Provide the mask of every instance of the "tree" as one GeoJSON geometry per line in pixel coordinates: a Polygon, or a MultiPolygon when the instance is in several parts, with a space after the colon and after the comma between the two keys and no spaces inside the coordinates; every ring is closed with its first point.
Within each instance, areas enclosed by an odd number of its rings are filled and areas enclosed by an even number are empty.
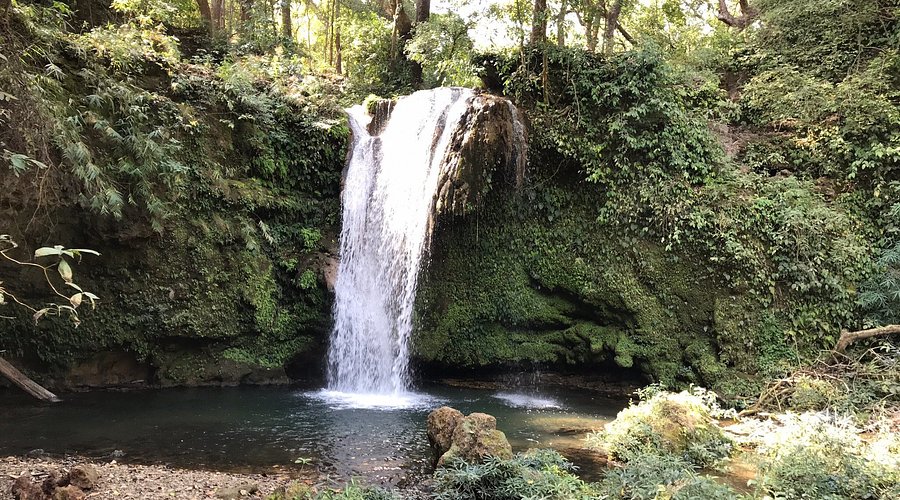
{"type": "Polygon", "coordinates": [[[584,30],[587,41],[587,51],[595,52],[600,41],[600,32],[601,24],[604,28],[603,35],[604,44],[603,49],[610,52],[614,46],[614,38],[616,31],[630,43],[634,44],[635,40],[621,24],[622,13],[626,6],[630,6],[634,2],[624,2],[620,0],[616,0],[610,5],[607,0],[572,0],[573,10],[584,30]]]}
{"type": "MultiPolygon", "coordinates": [[[[291,12],[291,0],[281,0],[282,35],[282,37],[286,45],[293,45],[294,39],[291,12]]],[[[206,0],[197,0],[201,2],[206,0]]]]}
{"type": "Polygon", "coordinates": [[[718,0],[718,11],[717,18],[728,26],[736,28],[740,31],[746,28],[756,20],[759,15],[759,11],[750,5],[749,0],[739,0],[739,5],[741,14],[737,17],[731,13],[726,0],[718,0]]]}
{"type": "Polygon", "coordinates": [[[430,0],[416,0],[416,14],[415,23],[422,23],[428,20],[430,16],[430,0]]]}
{"type": "Polygon", "coordinates": [[[533,45],[538,45],[543,43],[546,41],[547,19],[547,0],[534,0],[534,8],[530,44],[533,45]]]}
{"type": "Polygon", "coordinates": [[[208,0],[196,0],[201,19],[211,33],[214,31],[214,27],[211,8],[208,0]]]}
{"type": "Polygon", "coordinates": [[[556,37],[557,46],[561,47],[565,47],[565,18],[568,13],[568,0],[562,0],[556,18],[556,26],[557,30],[556,37]]]}
{"type": "Polygon", "coordinates": [[[615,0],[606,12],[604,33],[603,37],[604,41],[603,48],[604,53],[608,55],[612,54],[614,49],[615,35],[623,5],[622,4],[622,0],[615,0]]]}

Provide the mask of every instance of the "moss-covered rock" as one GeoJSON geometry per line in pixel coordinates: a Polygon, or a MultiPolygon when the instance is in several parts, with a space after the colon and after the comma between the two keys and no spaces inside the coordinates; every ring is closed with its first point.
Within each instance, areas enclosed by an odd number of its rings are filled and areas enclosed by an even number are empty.
{"type": "MultiPolygon", "coordinates": [[[[725,370],[716,339],[716,309],[721,297],[729,294],[706,269],[649,241],[622,242],[614,232],[595,222],[595,202],[600,195],[581,183],[564,181],[541,186],[529,186],[520,194],[498,188],[472,216],[441,220],[434,238],[430,268],[419,293],[419,332],[415,340],[416,358],[430,366],[477,368],[528,363],[584,367],[606,365],[639,369],[650,377],[667,382],[717,380],[725,370]]],[[[752,371],[755,360],[741,359],[742,367],[752,371]]]]}

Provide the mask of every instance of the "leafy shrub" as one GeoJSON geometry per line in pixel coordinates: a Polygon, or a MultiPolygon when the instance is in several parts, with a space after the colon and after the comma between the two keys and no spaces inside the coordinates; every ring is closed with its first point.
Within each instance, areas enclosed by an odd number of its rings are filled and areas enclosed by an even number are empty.
{"type": "Polygon", "coordinates": [[[294,483],[290,485],[282,492],[275,493],[266,498],[269,500],[400,500],[400,496],[380,488],[363,486],[353,481],[341,489],[316,489],[300,483],[294,483]]]}
{"type": "Polygon", "coordinates": [[[663,391],[654,392],[650,397],[621,411],[615,420],[602,431],[591,434],[588,438],[588,447],[602,449],[617,458],[628,462],[636,457],[649,454],[664,455],[669,454],[696,466],[709,466],[728,458],[733,450],[733,443],[714,422],[713,415],[719,411],[711,394],[694,388],[692,392],[684,391],[677,394],[663,391]]]}
{"type": "Polygon", "coordinates": [[[838,419],[823,414],[810,413],[797,416],[792,414],[781,417],[782,425],[761,434],[762,443],[759,449],[761,460],[757,485],[761,492],[778,498],[793,499],[809,498],[826,499],[894,499],[900,479],[900,450],[893,435],[872,444],[865,442],[860,436],[860,431],[847,419],[838,419]]]}
{"type": "Polygon", "coordinates": [[[869,313],[869,322],[875,324],[885,324],[900,323],[900,204],[894,204],[887,216],[889,221],[885,228],[885,239],[886,247],[881,251],[876,263],[876,271],[863,285],[859,299],[861,306],[869,313]]]}
{"type": "Polygon", "coordinates": [[[534,450],[527,453],[517,454],[514,458],[507,460],[492,457],[479,464],[471,464],[458,460],[453,461],[435,472],[435,500],[518,500],[526,498],[551,498],[555,500],[586,500],[598,497],[593,485],[586,483],[573,474],[574,466],[553,450],[534,450]]]}
{"type": "Polygon", "coordinates": [[[651,500],[660,499],[683,500],[693,499],[712,500],[731,500],[743,497],[730,487],[715,482],[712,478],[697,474],[690,463],[679,457],[667,454],[641,453],[635,455],[622,468],[610,470],[600,484],[601,491],[610,499],[635,500],[651,500]]]}

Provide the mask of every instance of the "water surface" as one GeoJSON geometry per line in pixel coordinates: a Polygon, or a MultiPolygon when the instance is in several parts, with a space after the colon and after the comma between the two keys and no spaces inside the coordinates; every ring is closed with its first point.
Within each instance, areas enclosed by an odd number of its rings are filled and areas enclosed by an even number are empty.
{"type": "Polygon", "coordinates": [[[98,391],[65,395],[62,403],[51,405],[37,403],[13,393],[0,393],[0,455],[20,455],[39,448],[50,454],[80,454],[94,457],[121,456],[119,460],[198,468],[262,470],[277,466],[296,467],[297,458],[309,459],[311,467],[342,476],[400,477],[429,471],[429,450],[424,424],[429,411],[444,404],[468,413],[478,411],[494,415],[516,451],[538,446],[563,449],[577,445],[585,428],[599,427],[625,405],[585,392],[561,393],[555,389],[551,396],[431,385],[397,408],[375,404],[359,409],[359,402],[322,391],[285,388],[197,388],[115,392],[98,391]]]}

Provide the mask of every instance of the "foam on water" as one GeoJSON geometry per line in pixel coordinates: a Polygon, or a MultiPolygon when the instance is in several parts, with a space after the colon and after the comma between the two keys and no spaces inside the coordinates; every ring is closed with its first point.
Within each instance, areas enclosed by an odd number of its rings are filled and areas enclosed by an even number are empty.
{"type": "Polygon", "coordinates": [[[441,401],[429,395],[409,392],[385,394],[365,393],[350,393],[324,389],[314,392],[304,394],[310,398],[324,402],[329,408],[338,410],[343,409],[405,410],[416,409],[426,409],[434,406],[441,401]]]}
{"type": "Polygon", "coordinates": [[[502,401],[508,405],[515,408],[551,409],[560,409],[564,407],[556,400],[551,398],[526,394],[501,392],[494,395],[493,397],[502,401]]]}

